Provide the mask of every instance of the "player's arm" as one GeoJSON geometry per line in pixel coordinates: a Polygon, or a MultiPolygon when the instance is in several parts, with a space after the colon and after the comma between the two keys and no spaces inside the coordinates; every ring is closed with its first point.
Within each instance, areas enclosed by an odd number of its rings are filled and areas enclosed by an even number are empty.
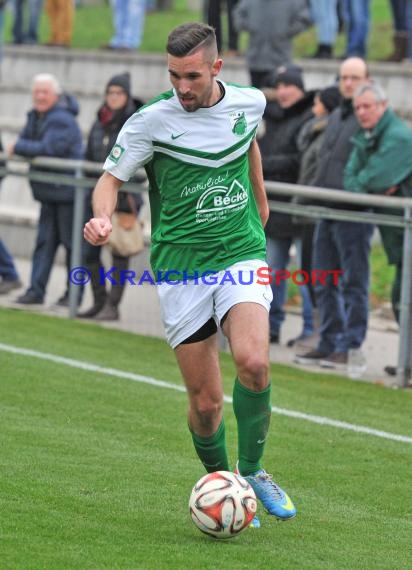
{"type": "Polygon", "coordinates": [[[93,245],[103,245],[107,242],[112,229],[111,223],[110,219],[115,209],[117,201],[117,194],[123,182],[108,172],[104,172],[98,181],[93,192],[93,209],[94,217],[89,220],[85,225],[84,230],[84,238],[93,245]]]}
{"type": "Polygon", "coordinates": [[[265,188],[263,174],[260,151],[256,140],[253,140],[250,146],[248,155],[249,157],[249,174],[256,202],[263,226],[266,225],[269,215],[269,210],[265,188]]]}

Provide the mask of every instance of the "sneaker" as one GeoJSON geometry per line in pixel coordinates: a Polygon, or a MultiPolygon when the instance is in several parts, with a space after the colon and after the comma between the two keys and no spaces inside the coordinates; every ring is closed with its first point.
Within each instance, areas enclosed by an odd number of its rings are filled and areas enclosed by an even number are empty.
{"type": "Polygon", "coordinates": [[[324,358],[319,361],[320,367],[326,368],[342,370],[346,370],[348,362],[348,352],[335,352],[324,358]]]}
{"type": "Polygon", "coordinates": [[[298,336],[294,338],[288,340],[286,344],[287,347],[292,347],[296,344],[298,344],[303,341],[314,336],[314,332],[312,331],[310,332],[303,332],[298,336]]]}
{"type": "Polygon", "coordinates": [[[270,343],[273,344],[280,344],[280,336],[279,332],[271,332],[270,335],[270,343]]]}
{"type": "Polygon", "coordinates": [[[296,509],[290,498],[273,480],[272,476],[262,469],[254,474],[246,476],[243,476],[250,484],[254,490],[257,497],[261,502],[268,513],[282,520],[287,520],[296,516],[296,509]]]}
{"type": "MultiPolygon", "coordinates": [[[[249,528],[259,529],[261,526],[260,520],[258,516],[256,515],[255,515],[252,520],[249,524],[249,528]]],[[[238,466],[236,465],[234,472],[236,475],[240,475],[239,471],[238,470],[238,466]]]]}
{"type": "Polygon", "coordinates": [[[17,280],[3,280],[0,284],[0,294],[7,294],[11,291],[22,287],[22,282],[21,284],[20,280],[16,279],[17,280]]]}
{"type": "Polygon", "coordinates": [[[261,527],[261,523],[260,520],[256,514],[249,524],[249,528],[258,529],[261,527]]]}
{"type": "Polygon", "coordinates": [[[30,292],[26,292],[26,293],[18,297],[15,302],[19,304],[27,305],[32,304],[43,304],[43,300],[35,295],[34,293],[30,292]]]}
{"type": "Polygon", "coordinates": [[[55,304],[60,307],[68,307],[69,305],[69,294],[66,292],[63,296],[58,299],[55,304]]]}
{"type": "Polygon", "coordinates": [[[325,359],[330,355],[325,352],[321,351],[317,349],[314,349],[300,355],[295,355],[293,362],[300,364],[319,364],[320,360],[325,359]]]}
{"type": "Polygon", "coordinates": [[[118,308],[108,303],[106,303],[102,309],[102,310],[97,313],[95,317],[95,320],[100,321],[112,321],[119,320],[119,313],[118,308]]]}
{"type": "Polygon", "coordinates": [[[396,366],[388,365],[384,367],[384,371],[387,375],[392,376],[396,376],[397,374],[397,368],[396,366]]]}

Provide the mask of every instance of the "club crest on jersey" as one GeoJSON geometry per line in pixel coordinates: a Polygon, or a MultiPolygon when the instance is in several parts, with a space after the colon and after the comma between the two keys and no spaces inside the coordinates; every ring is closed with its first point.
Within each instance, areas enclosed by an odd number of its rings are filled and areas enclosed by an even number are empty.
{"type": "Polygon", "coordinates": [[[247,129],[247,123],[244,111],[238,111],[230,114],[229,116],[232,129],[232,131],[235,135],[242,136],[246,133],[247,129]]]}
{"type": "Polygon", "coordinates": [[[125,151],[125,148],[118,144],[115,144],[112,149],[109,156],[110,160],[111,160],[117,164],[125,151]]]}

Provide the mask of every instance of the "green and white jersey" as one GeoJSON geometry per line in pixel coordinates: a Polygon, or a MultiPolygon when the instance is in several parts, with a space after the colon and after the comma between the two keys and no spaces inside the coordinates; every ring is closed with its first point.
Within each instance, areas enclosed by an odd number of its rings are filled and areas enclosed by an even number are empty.
{"type": "Polygon", "coordinates": [[[265,108],[265,98],[258,89],[233,85],[220,82],[224,89],[224,96],[211,108],[201,108],[191,113],[184,110],[173,90],[164,93],[141,108],[127,121],[119,134],[117,141],[103,167],[118,179],[127,181],[144,165],[148,176],[152,224],[152,241],[151,264],[154,272],[176,271],[191,275],[199,275],[208,270],[217,272],[245,259],[265,259],[265,237],[248,174],[248,151],[265,108]]]}

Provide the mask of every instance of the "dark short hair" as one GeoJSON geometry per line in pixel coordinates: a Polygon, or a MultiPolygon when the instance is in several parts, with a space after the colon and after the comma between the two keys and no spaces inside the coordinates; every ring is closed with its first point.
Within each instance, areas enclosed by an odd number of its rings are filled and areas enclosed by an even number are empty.
{"type": "Polygon", "coordinates": [[[212,27],[206,24],[197,22],[190,22],[178,26],[171,31],[168,37],[166,49],[168,54],[177,57],[183,57],[191,54],[202,48],[210,49],[217,54],[217,48],[215,31],[212,27]]]}

